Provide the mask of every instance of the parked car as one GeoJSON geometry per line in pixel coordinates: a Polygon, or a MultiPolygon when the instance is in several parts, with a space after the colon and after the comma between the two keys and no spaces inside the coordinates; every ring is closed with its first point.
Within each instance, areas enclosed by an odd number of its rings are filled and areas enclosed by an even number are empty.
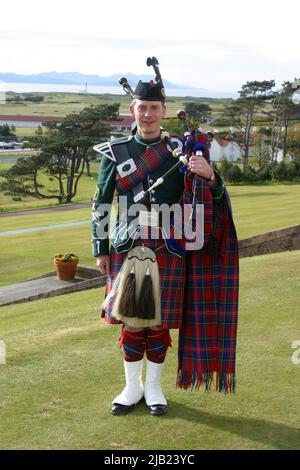
{"type": "Polygon", "coordinates": [[[0,149],[7,149],[11,148],[7,142],[0,142],[0,149]]]}

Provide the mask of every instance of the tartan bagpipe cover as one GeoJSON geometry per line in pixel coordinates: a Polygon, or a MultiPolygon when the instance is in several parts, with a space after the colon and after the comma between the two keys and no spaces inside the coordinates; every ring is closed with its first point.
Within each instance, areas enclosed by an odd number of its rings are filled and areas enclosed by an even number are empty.
{"type": "MultiPolygon", "coordinates": [[[[179,333],[177,386],[186,389],[196,389],[203,385],[206,391],[210,390],[214,380],[218,391],[227,393],[235,391],[235,367],[239,282],[239,265],[238,242],[232,216],[231,206],[229,196],[226,190],[220,202],[216,204],[209,204],[210,192],[206,181],[196,176],[196,183],[194,189],[197,203],[205,202],[205,224],[204,245],[201,250],[186,252],[186,272],[183,320],[179,333]]],[[[183,198],[183,203],[190,203],[192,195],[189,181],[186,177],[186,188],[183,198]]]]}

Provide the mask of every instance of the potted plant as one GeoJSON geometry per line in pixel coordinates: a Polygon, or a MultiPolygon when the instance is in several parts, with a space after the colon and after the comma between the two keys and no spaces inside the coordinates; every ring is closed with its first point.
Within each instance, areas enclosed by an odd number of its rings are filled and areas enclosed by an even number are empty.
{"type": "Polygon", "coordinates": [[[79,260],[78,256],[73,253],[65,253],[61,254],[56,254],[53,258],[54,264],[56,267],[57,274],[59,279],[62,280],[70,280],[74,279],[77,267],[79,260]]]}

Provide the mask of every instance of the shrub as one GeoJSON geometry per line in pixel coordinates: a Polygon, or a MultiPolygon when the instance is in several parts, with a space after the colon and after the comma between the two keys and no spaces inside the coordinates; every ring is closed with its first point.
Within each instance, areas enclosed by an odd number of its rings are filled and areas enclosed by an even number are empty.
{"type": "Polygon", "coordinates": [[[258,176],[259,180],[263,181],[267,181],[272,179],[272,174],[271,169],[272,171],[272,166],[269,164],[264,165],[266,166],[262,166],[258,173],[258,176]]]}
{"type": "Polygon", "coordinates": [[[254,169],[250,167],[246,167],[243,172],[243,181],[251,183],[257,181],[258,179],[257,175],[254,169]]]}
{"type": "Polygon", "coordinates": [[[286,164],[286,171],[288,179],[290,179],[290,180],[296,177],[297,175],[297,167],[295,162],[293,161],[291,161],[286,164]]]}
{"type": "Polygon", "coordinates": [[[219,164],[219,169],[221,174],[224,178],[226,181],[228,178],[228,173],[231,167],[231,163],[227,161],[227,160],[225,157],[223,160],[222,158],[220,165],[219,164]]]}
{"type": "Polygon", "coordinates": [[[279,181],[286,180],[288,176],[287,173],[287,169],[286,162],[282,160],[280,163],[274,163],[272,166],[272,178],[279,181]]]}
{"type": "Polygon", "coordinates": [[[227,177],[229,182],[240,182],[242,179],[243,175],[241,170],[239,166],[235,165],[231,165],[227,173],[227,177]]]}
{"type": "Polygon", "coordinates": [[[300,157],[295,157],[293,161],[294,162],[296,171],[295,172],[295,176],[300,176],[300,157]]]}

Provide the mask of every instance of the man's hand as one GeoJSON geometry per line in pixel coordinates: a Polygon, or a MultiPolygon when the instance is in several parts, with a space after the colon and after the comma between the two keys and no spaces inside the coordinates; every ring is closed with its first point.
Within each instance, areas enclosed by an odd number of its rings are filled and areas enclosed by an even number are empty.
{"type": "Polygon", "coordinates": [[[192,155],[189,160],[189,163],[188,168],[191,172],[196,174],[208,180],[212,181],[214,180],[211,180],[212,175],[214,175],[214,171],[213,170],[207,161],[204,157],[192,155]]]}
{"type": "Polygon", "coordinates": [[[97,259],[96,264],[99,269],[101,274],[110,274],[110,257],[107,255],[101,255],[103,256],[98,256],[97,259]]]}

